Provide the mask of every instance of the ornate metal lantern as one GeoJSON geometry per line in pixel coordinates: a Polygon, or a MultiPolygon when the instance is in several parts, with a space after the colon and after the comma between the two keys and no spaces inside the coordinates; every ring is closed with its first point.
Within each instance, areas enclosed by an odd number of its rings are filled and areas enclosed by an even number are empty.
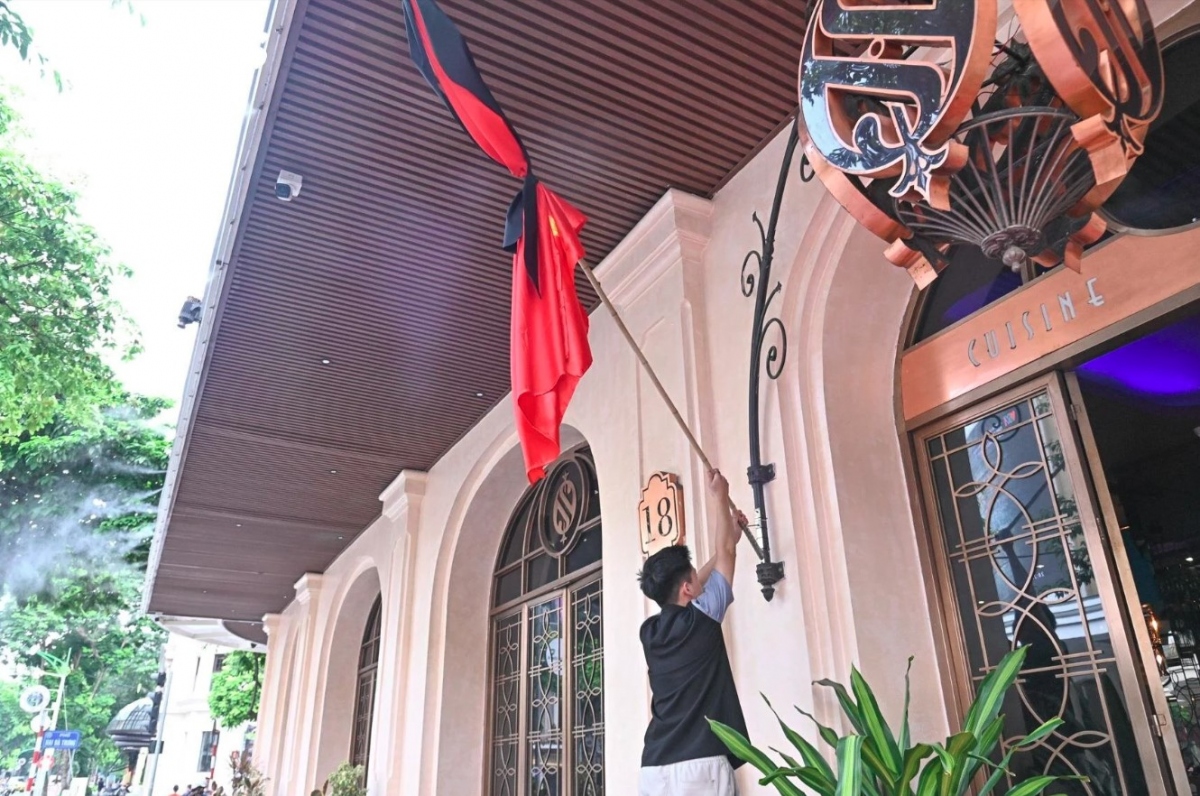
{"type": "Polygon", "coordinates": [[[806,157],[829,190],[862,224],[888,242],[887,259],[909,270],[920,287],[929,284],[946,263],[945,253],[956,244],[972,244],[1030,278],[1042,267],[1063,263],[1078,271],[1083,247],[1104,235],[1105,223],[1094,211],[1114,192],[1142,150],[1145,135],[1162,104],[1162,64],[1146,0],[1018,0],[998,19],[996,0],[898,0],[886,5],[860,0],[817,0],[806,36],[800,73],[800,96],[806,157]]]}

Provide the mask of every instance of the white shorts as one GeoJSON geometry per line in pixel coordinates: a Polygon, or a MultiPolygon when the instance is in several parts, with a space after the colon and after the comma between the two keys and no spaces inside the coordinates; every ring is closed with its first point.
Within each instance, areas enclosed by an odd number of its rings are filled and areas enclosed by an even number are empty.
{"type": "Polygon", "coordinates": [[[669,765],[641,768],[639,782],[639,796],[738,796],[732,765],[726,757],[720,756],[686,761],[669,765]]]}

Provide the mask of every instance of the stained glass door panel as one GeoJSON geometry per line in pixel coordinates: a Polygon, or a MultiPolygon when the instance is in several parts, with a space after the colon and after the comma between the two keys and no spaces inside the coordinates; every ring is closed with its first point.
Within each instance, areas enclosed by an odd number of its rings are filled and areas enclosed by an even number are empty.
{"type": "Polygon", "coordinates": [[[573,720],[572,725],[572,777],[575,796],[604,796],[603,642],[602,619],[602,590],[600,581],[596,581],[573,591],[571,598],[572,642],[573,646],[572,665],[573,720]]]}
{"type": "Polygon", "coordinates": [[[493,649],[491,783],[490,793],[494,796],[518,796],[518,752],[520,741],[520,725],[519,721],[521,682],[521,638],[523,611],[519,611],[496,619],[494,625],[493,649]]]}
{"type": "Polygon", "coordinates": [[[1098,526],[1082,481],[1081,465],[1056,381],[1046,381],[1042,387],[979,414],[957,419],[919,436],[931,516],[935,521],[943,594],[962,638],[964,675],[975,688],[1007,652],[1021,645],[1029,649],[1021,678],[1005,703],[1006,739],[1025,735],[1050,718],[1061,717],[1066,723],[1038,746],[1017,755],[1012,771],[1018,779],[1044,773],[1087,776],[1090,781],[1060,783],[1053,792],[1091,796],[1140,796],[1165,792],[1155,761],[1148,714],[1133,663],[1098,526]]]}
{"type": "Polygon", "coordinates": [[[558,796],[562,793],[563,743],[563,599],[556,594],[551,599],[532,605],[530,611],[528,647],[529,651],[526,750],[528,762],[529,796],[558,796]]]}
{"type": "Polygon", "coordinates": [[[605,731],[603,697],[603,580],[593,576],[581,583],[553,591],[493,618],[490,738],[489,796],[604,796],[605,731]]]}

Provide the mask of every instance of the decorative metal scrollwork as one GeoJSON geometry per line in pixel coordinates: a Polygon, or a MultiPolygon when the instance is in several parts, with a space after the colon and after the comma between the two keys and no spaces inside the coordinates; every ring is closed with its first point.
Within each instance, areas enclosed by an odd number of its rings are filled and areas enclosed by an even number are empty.
{"type": "Polygon", "coordinates": [[[807,183],[811,182],[816,177],[816,173],[806,154],[802,154],[799,170],[799,175],[802,182],[807,183]]]}
{"type": "MultiPolygon", "coordinates": [[[[785,327],[777,316],[765,318],[760,325],[756,307],[756,328],[760,332],[756,350],[761,352],[771,329],[775,328],[777,342],[766,349],[766,373],[771,380],[777,380],[786,362],[787,350],[787,335],[785,327]]],[[[767,251],[767,233],[757,213],[753,212],[752,219],[759,231],[761,249],[748,252],[742,264],[742,288],[743,296],[748,298],[754,293],[756,284],[764,275],[764,262],[762,252],[767,251]],[[756,263],[758,275],[747,269],[751,262],[756,263]]],[[[767,294],[763,309],[763,316],[769,314],[772,302],[781,291],[782,287],[781,282],[777,281],[767,294]]],[[[770,262],[766,262],[766,276],[769,277],[770,262]]]]}
{"type": "MultiPolygon", "coordinates": [[[[752,327],[749,396],[749,414],[750,464],[747,473],[753,494],[755,510],[754,521],[761,537],[757,575],[764,596],[768,601],[773,598],[776,584],[784,577],[783,563],[772,560],[764,486],[775,478],[775,465],[762,463],[760,428],[760,381],[764,369],[769,380],[777,380],[781,374],[787,358],[787,330],[778,316],[771,315],[772,304],[783,288],[778,280],[772,282],[771,271],[773,261],[776,232],[783,196],[799,139],[798,116],[790,129],[769,219],[765,228],[756,212],[751,217],[759,232],[759,247],[748,252],[743,261],[740,276],[742,296],[756,300],[752,327]]],[[[804,180],[803,161],[800,170],[804,180]]]]}
{"type": "MultiPolygon", "coordinates": [[[[757,349],[760,353],[772,328],[776,330],[776,342],[767,347],[765,362],[767,375],[772,380],[778,379],[786,362],[787,352],[787,337],[786,328],[776,315],[763,320],[760,325],[757,316],[755,327],[758,331],[757,349]]],[[[755,273],[748,271],[748,267],[752,261],[756,263],[759,277],[762,277],[764,264],[762,253],[767,247],[767,233],[756,211],[752,216],[752,220],[758,226],[762,250],[748,252],[743,262],[742,271],[742,291],[744,297],[750,297],[754,292],[757,279],[755,273]]],[[[770,313],[771,304],[782,289],[781,282],[777,281],[767,294],[763,309],[764,316],[770,313]]],[[[766,264],[768,277],[771,263],[766,264]]]]}

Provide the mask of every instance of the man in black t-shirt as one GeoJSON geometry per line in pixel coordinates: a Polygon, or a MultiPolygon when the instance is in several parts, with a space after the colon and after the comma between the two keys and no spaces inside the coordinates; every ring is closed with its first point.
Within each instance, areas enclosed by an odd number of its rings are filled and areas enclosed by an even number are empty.
{"type": "Polygon", "coordinates": [[[638,796],[737,796],[733,770],[741,764],[712,732],[706,719],[714,719],[747,734],[720,625],[733,598],[732,587],[737,544],[741,535],[739,525],[746,520],[729,509],[728,482],[719,472],[711,473],[709,487],[714,504],[721,506],[716,531],[716,554],[698,572],[692,564],[688,547],[667,547],[648,558],[638,578],[643,592],[663,609],[642,625],[640,635],[646,658],[652,695],[652,718],[646,732],[638,796]]]}

